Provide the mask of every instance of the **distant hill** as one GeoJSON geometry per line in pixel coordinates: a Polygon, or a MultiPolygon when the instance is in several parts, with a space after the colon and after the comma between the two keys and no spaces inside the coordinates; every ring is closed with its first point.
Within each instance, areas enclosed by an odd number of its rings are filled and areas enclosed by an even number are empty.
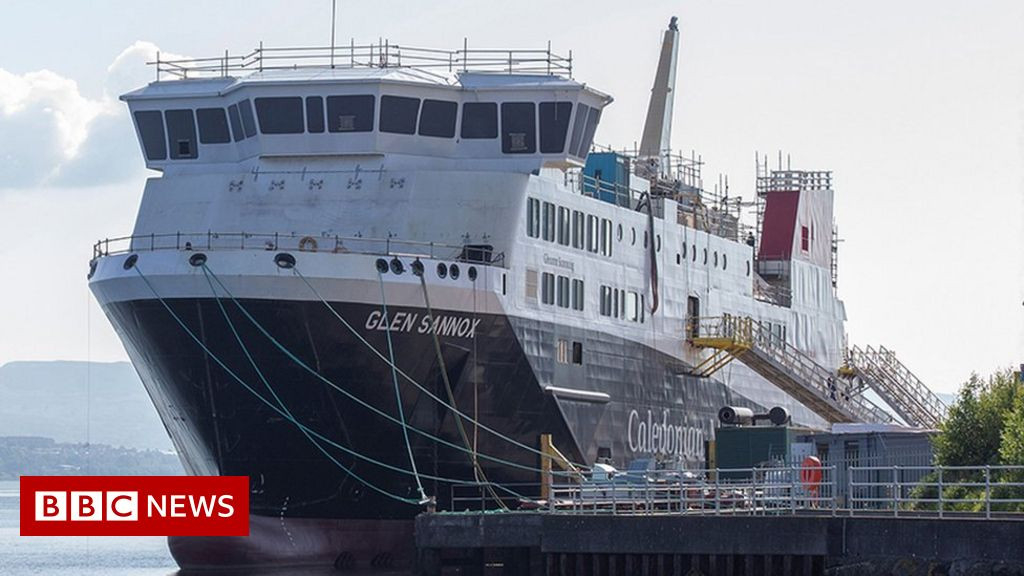
{"type": "Polygon", "coordinates": [[[171,450],[172,445],[145,390],[130,363],[98,363],[55,361],[51,362],[13,362],[0,366],[0,436],[38,436],[52,438],[58,442],[83,443],[87,440],[87,413],[91,412],[89,438],[91,442],[136,449],[171,450]]]}

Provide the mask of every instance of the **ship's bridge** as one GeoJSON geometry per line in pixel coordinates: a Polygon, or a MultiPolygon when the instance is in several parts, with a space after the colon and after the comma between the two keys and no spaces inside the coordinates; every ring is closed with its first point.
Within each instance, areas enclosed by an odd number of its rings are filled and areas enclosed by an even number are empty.
{"type": "Polygon", "coordinates": [[[349,53],[330,52],[331,65],[324,63],[322,53],[258,50],[246,57],[155,62],[159,80],[121,97],[130,109],[149,169],[164,171],[216,170],[218,164],[238,164],[260,157],[361,156],[401,157],[403,162],[441,168],[529,172],[545,167],[581,167],[590,148],[603,109],[612,98],[571,79],[571,60],[546,52],[487,51],[482,55],[465,49],[453,52],[424,51],[383,45],[366,61],[364,47],[346,47],[349,53]]]}

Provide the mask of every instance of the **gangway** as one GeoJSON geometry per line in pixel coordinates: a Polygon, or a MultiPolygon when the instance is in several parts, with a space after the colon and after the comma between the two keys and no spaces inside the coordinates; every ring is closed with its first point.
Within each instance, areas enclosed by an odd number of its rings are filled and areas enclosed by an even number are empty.
{"type": "Polygon", "coordinates": [[[751,318],[726,315],[720,317],[691,319],[688,342],[695,347],[715,350],[710,356],[690,370],[695,375],[707,378],[733,360],[737,359],[824,418],[832,423],[861,422],[888,423],[895,420],[890,414],[854,389],[850,381],[840,377],[838,373],[822,367],[801,351],[751,318]]]}
{"type": "Polygon", "coordinates": [[[898,360],[893,352],[879,345],[877,350],[868,345],[865,349],[854,346],[847,350],[846,365],[840,369],[840,374],[857,388],[870,387],[910,425],[928,428],[938,428],[945,416],[947,408],[937,395],[933,392],[904,365],[898,360]]]}

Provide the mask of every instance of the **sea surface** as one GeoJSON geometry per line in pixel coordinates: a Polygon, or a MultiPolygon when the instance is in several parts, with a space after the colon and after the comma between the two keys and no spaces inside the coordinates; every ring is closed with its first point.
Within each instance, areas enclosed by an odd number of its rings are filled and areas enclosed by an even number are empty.
{"type": "MultiPolygon", "coordinates": [[[[23,537],[19,535],[19,483],[15,481],[0,481],[0,576],[54,575],[99,576],[186,576],[185,572],[179,572],[168,551],[165,537],[23,537]]],[[[259,571],[259,576],[316,576],[338,574],[329,568],[324,570],[305,568],[259,571]]],[[[223,573],[203,572],[203,576],[242,576],[237,572],[223,573]]],[[[401,573],[373,572],[375,576],[401,576],[401,573]]]]}
{"type": "Polygon", "coordinates": [[[62,574],[89,576],[165,576],[177,574],[177,568],[167,549],[166,538],[162,537],[20,537],[19,532],[19,483],[15,481],[0,482],[0,575],[11,576],[62,574]]]}

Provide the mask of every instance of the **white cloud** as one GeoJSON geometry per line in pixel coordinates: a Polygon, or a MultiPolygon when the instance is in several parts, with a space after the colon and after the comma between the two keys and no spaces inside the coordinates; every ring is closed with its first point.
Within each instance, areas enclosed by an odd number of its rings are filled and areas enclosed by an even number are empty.
{"type": "MultiPolygon", "coordinates": [[[[152,81],[152,69],[144,63],[154,60],[160,48],[150,42],[138,41],[121,52],[108,68],[103,97],[90,98],[82,94],[76,81],[48,70],[35,71],[19,75],[0,69],[0,190],[45,187],[72,187],[120,181],[143,171],[143,164],[126,106],[117,99],[122,94],[152,81]]],[[[162,55],[163,58],[178,58],[178,55],[162,55]]]]}

